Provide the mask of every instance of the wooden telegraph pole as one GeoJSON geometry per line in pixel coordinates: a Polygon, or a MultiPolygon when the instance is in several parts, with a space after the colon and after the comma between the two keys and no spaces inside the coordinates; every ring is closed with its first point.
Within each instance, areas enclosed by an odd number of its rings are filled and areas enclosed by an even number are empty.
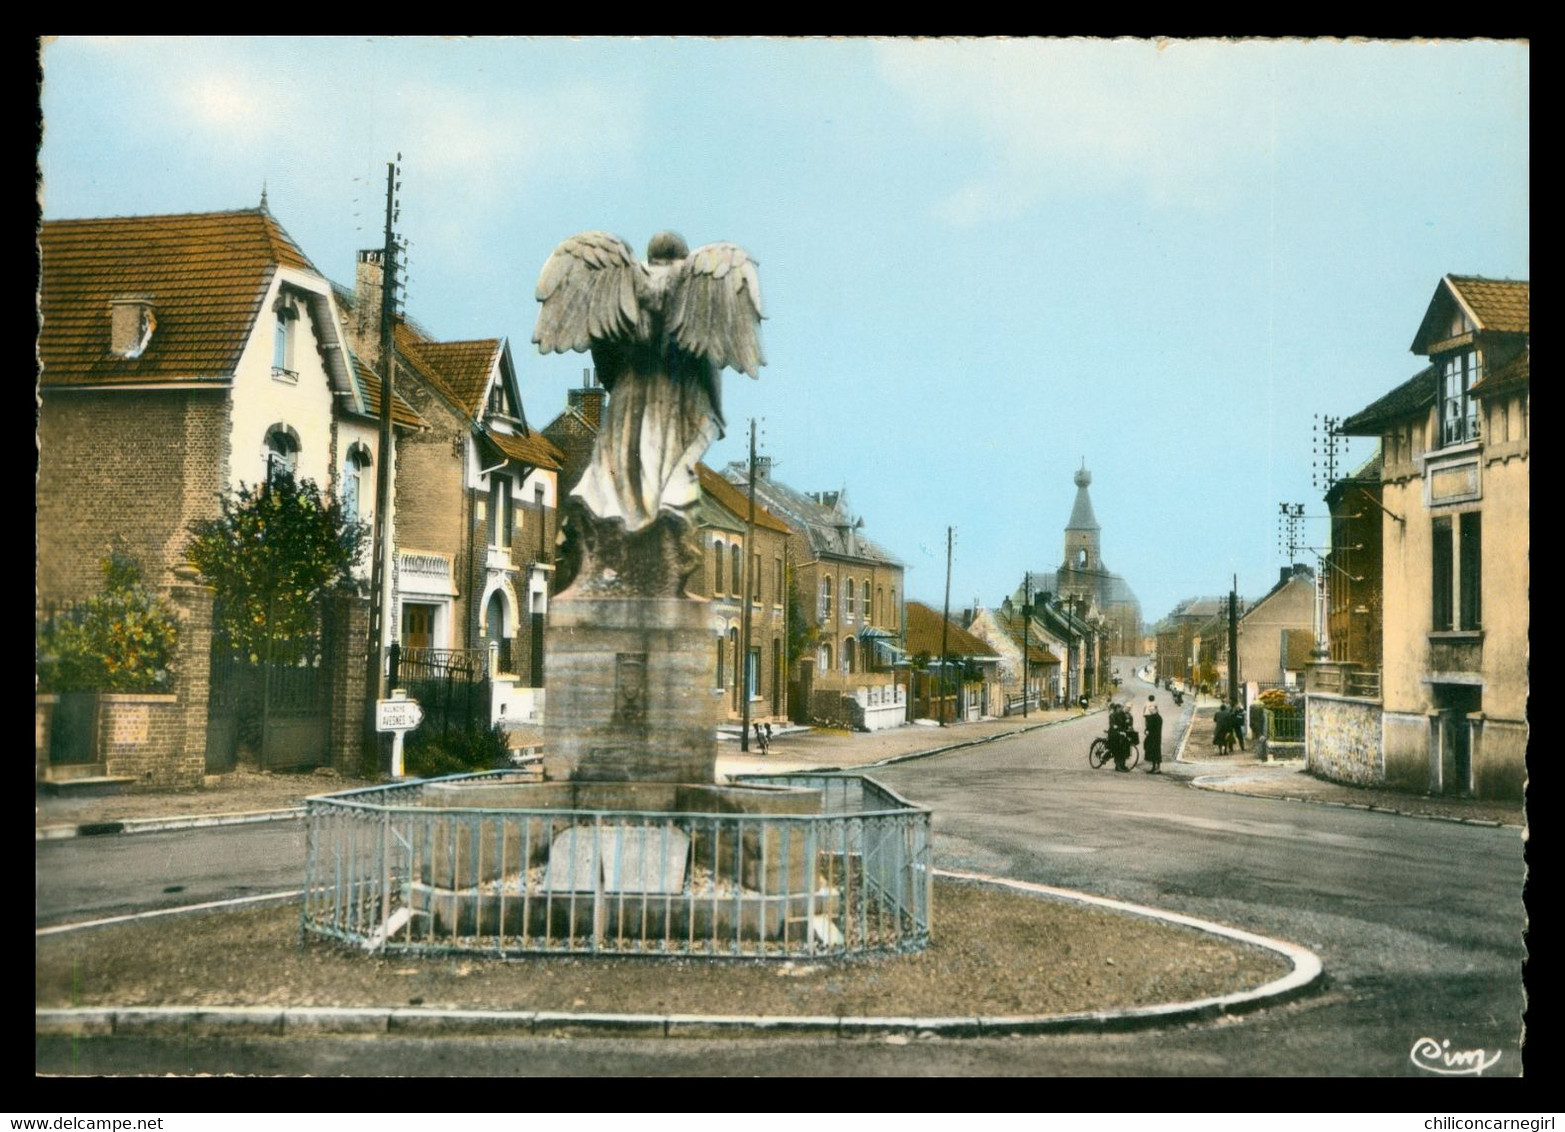
{"type": "Polygon", "coordinates": [[[752,591],[758,587],[760,579],[754,567],[756,561],[755,539],[756,422],[753,417],[750,422],[750,438],[748,472],[748,501],[743,592],[741,596],[742,648],[740,668],[741,725],[740,750],[748,753],[751,718],[749,677],[752,622],[752,591]]]}
{"type": "Polygon", "coordinates": [[[948,526],[948,549],[944,604],[942,622],[940,669],[941,675],[940,687],[941,691],[939,721],[941,727],[946,726],[947,673],[948,665],[947,647],[949,622],[949,600],[953,537],[953,528],[948,526]]]}
{"type": "Polygon", "coordinates": [[[400,185],[397,162],[388,162],[382,268],[380,331],[381,394],[371,584],[372,603],[366,665],[366,709],[364,733],[366,750],[379,751],[380,735],[376,728],[377,700],[386,697],[384,654],[387,626],[391,619],[393,530],[389,515],[393,483],[392,406],[395,386],[394,327],[397,280],[397,241],[393,227],[397,215],[396,192],[400,185]]]}
{"type": "Polygon", "coordinates": [[[1024,601],[1022,606],[1023,628],[1023,644],[1021,664],[1022,670],[1022,717],[1027,719],[1029,684],[1028,674],[1029,664],[1029,637],[1031,606],[1030,583],[1030,571],[1024,571],[1024,601]]]}

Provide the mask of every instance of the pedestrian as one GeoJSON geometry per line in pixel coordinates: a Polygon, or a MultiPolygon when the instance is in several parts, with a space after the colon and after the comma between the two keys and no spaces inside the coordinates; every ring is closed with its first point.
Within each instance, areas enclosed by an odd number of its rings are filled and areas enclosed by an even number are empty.
{"type": "Polygon", "coordinates": [[[1246,719],[1242,705],[1236,705],[1231,715],[1231,734],[1233,739],[1237,741],[1238,746],[1241,751],[1247,750],[1245,743],[1246,719]]]}
{"type": "Polygon", "coordinates": [[[757,749],[762,757],[768,755],[768,738],[763,732],[761,723],[757,721],[753,725],[757,749]]]}
{"type": "Polygon", "coordinates": [[[769,750],[773,735],[772,725],[768,722],[764,724],[765,746],[765,750],[769,755],[769,750]]]}
{"type": "Polygon", "coordinates": [[[1214,716],[1214,744],[1219,754],[1225,755],[1229,753],[1231,719],[1227,703],[1223,700],[1214,716]]]}
{"type": "Polygon", "coordinates": [[[1130,748],[1135,738],[1134,722],[1130,712],[1123,704],[1111,701],[1108,740],[1116,771],[1128,773],[1129,769],[1126,764],[1130,748]]]}
{"type": "Polygon", "coordinates": [[[1162,718],[1154,696],[1149,695],[1147,704],[1143,710],[1144,753],[1149,765],[1147,773],[1155,774],[1160,773],[1161,754],[1160,745],[1161,740],[1162,718]]]}

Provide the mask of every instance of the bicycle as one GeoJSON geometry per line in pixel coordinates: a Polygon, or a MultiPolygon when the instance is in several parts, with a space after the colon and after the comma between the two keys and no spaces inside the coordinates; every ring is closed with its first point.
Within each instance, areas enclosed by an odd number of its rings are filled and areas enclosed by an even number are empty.
{"type": "MultiPolygon", "coordinates": [[[[1094,769],[1099,769],[1107,762],[1113,762],[1112,752],[1106,735],[1094,739],[1089,749],[1089,765],[1094,769]]],[[[1130,747],[1125,761],[1127,769],[1132,769],[1139,763],[1141,755],[1139,736],[1133,732],[1130,736],[1130,747]]]]}

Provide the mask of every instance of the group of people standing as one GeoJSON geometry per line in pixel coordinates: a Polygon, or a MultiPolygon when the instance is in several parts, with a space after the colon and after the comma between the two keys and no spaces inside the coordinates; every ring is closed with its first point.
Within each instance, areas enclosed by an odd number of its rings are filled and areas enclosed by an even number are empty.
{"type": "Polygon", "coordinates": [[[1243,708],[1237,704],[1231,706],[1224,700],[1214,717],[1214,744],[1219,753],[1225,755],[1231,754],[1236,741],[1240,750],[1245,750],[1245,732],[1246,726],[1243,708]]]}
{"type": "MultiPolygon", "coordinates": [[[[1127,704],[1114,701],[1110,708],[1108,739],[1111,754],[1115,762],[1115,771],[1129,772],[1127,764],[1130,748],[1136,741],[1137,735],[1132,714],[1127,704]]],[[[1160,774],[1162,718],[1153,695],[1149,695],[1141,713],[1144,736],[1144,753],[1147,763],[1147,773],[1160,774]]]]}

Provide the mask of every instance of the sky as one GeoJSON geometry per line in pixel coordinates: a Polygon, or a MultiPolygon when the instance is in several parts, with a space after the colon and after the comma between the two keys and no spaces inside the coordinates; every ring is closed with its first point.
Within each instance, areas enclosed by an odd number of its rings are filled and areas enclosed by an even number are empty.
{"type": "MultiPolygon", "coordinates": [[[[1278,504],[1326,513],[1312,478],[1314,415],[1350,415],[1422,368],[1407,348],[1444,273],[1529,278],[1530,48],[1523,42],[290,38],[63,38],[42,46],[40,197],[45,219],[254,208],[264,187],[273,214],[325,276],[352,285],[356,249],[380,245],[387,163],[401,153],[401,232],[411,244],[407,313],[439,339],[508,337],[530,425],[550,422],[591,361],[586,354],[540,356],[531,344],[538,271],[559,241],[588,228],[612,231],[642,252],[653,233],[672,227],[695,246],[731,240],[759,260],[767,363],[759,380],[724,374],[727,434],[707,455],[714,468],[742,458],[752,417],[777,478],[802,491],[845,489],[865,534],[907,565],[906,596],[941,606],[947,526],[955,528],[951,605],[996,604],[1033,571],[1059,565],[1079,467],[1086,461],[1106,566],[1130,582],[1150,623],[1193,594],[1262,595],[1279,577],[1278,504]]],[[[1352,440],[1338,462],[1349,468],[1371,455],[1372,442],[1352,440]]],[[[1326,522],[1307,519],[1306,541],[1324,548],[1326,522]]]]}

